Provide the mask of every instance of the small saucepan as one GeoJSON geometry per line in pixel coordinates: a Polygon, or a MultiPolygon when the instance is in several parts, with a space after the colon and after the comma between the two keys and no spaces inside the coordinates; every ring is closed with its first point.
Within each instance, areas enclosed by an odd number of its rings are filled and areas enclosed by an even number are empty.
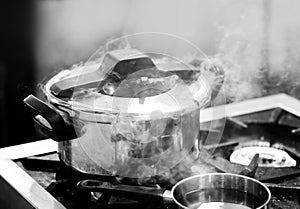
{"type": "Polygon", "coordinates": [[[166,189],[124,185],[119,184],[115,185],[108,183],[104,183],[97,180],[86,180],[80,181],[77,185],[79,189],[87,191],[103,192],[107,192],[123,196],[140,201],[150,203],[157,203],[177,206],[178,208],[189,209],[202,209],[207,208],[212,209],[216,208],[245,209],[254,208],[258,209],[263,208],[267,208],[267,205],[271,197],[271,193],[267,186],[253,178],[241,174],[219,173],[208,173],[193,176],[183,179],[173,186],[171,191],[166,189]]]}

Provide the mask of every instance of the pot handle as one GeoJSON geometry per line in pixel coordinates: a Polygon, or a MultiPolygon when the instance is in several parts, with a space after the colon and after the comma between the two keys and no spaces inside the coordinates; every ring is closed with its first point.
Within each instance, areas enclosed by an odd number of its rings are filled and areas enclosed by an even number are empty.
{"type": "Polygon", "coordinates": [[[50,106],[44,102],[32,95],[28,95],[23,101],[28,110],[29,110],[32,117],[35,122],[47,136],[58,142],[64,141],[76,138],[76,134],[74,130],[73,126],[69,125],[66,124],[62,116],[55,110],[50,106]]]}
{"type": "Polygon", "coordinates": [[[83,180],[79,182],[78,181],[77,187],[79,190],[92,192],[90,191],[99,192],[104,192],[111,193],[123,196],[133,200],[135,200],[143,202],[151,203],[151,202],[160,204],[164,203],[165,204],[170,204],[172,203],[172,199],[170,195],[169,196],[169,191],[165,189],[152,187],[136,186],[125,185],[121,184],[114,184],[97,180],[83,180]]]}

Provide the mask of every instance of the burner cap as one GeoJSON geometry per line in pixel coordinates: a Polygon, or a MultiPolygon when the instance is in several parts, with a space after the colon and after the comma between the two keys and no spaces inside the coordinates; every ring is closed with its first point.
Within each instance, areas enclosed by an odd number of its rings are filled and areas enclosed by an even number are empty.
{"type": "Polygon", "coordinates": [[[296,166],[296,162],[288,153],[283,150],[272,147],[270,147],[270,142],[262,143],[261,144],[256,142],[252,143],[252,147],[248,141],[245,145],[241,145],[236,148],[233,152],[230,157],[230,162],[244,165],[248,165],[255,154],[258,153],[260,157],[259,166],[262,167],[292,167],[296,166]]]}

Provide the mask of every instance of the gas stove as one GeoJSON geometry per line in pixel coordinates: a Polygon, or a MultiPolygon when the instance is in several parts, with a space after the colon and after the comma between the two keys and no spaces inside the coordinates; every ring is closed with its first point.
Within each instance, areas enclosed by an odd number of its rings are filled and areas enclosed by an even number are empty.
{"type": "MultiPolygon", "coordinates": [[[[200,117],[201,123],[199,153],[195,159],[195,163],[207,164],[207,171],[238,173],[247,165],[255,153],[259,151],[260,157],[259,166],[255,173],[255,178],[269,185],[272,195],[268,208],[300,208],[300,198],[299,194],[300,188],[300,101],[285,94],[280,94],[209,108],[202,110],[200,117]]],[[[31,143],[0,149],[0,187],[5,195],[0,195],[0,204],[6,208],[46,208],[57,209],[68,208],[72,209],[91,208],[164,208],[163,205],[154,205],[149,203],[139,202],[133,200],[107,193],[79,191],[76,186],[78,181],[86,179],[97,179],[107,182],[117,182],[114,177],[104,179],[98,176],[80,173],[69,168],[60,161],[57,154],[57,143],[49,139],[31,143]]],[[[154,184],[146,186],[158,187],[163,185],[154,184]]]]}

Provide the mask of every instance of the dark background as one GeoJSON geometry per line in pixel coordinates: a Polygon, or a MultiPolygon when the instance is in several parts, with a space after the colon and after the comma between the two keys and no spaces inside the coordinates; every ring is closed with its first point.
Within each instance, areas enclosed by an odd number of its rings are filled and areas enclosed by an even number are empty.
{"type": "Polygon", "coordinates": [[[103,0],[93,0],[89,1],[81,0],[68,1],[56,0],[5,0],[0,2],[0,120],[0,147],[4,147],[38,140],[42,138],[40,134],[37,134],[31,116],[27,113],[23,103],[23,99],[30,94],[34,94],[41,99],[44,97],[38,87],[38,83],[43,83],[57,72],[61,70],[69,67],[73,64],[87,59],[99,46],[102,41],[117,34],[120,34],[123,26],[124,15],[129,14],[126,9],[130,1],[116,0],[109,1],[103,0]]]}
{"type": "Polygon", "coordinates": [[[0,12],[1,41],[0,54],[0,147],[28,142],[36,140],[33,124],[31,118],[26,113],[22,101],[26,95],[33,93],[34,77],[36,69],[34,63],[34,32],[35,10],[34,1],[28,0],[21,1],[1,1],[0,12]]]}

